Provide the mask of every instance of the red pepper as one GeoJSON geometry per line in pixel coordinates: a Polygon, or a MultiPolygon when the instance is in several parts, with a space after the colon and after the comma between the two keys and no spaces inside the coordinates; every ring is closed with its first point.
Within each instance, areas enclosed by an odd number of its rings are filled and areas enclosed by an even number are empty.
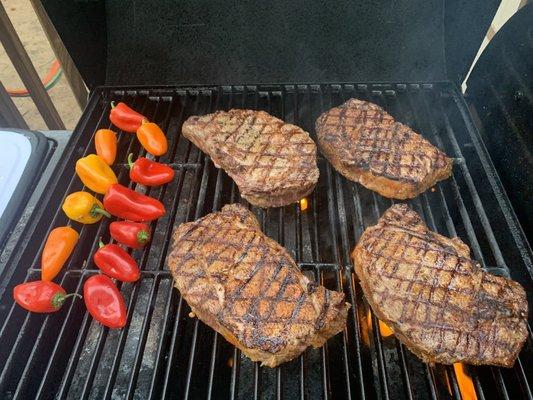
{"type": "Polygon", "coordinates": [[[120,292],[111,279],[104,275],[93,275],[84,282],[84,298],[87,309],[93,318],[109,328],[121,328],[125,326],[127,317],[127,312],[124,299],[120,292]]]}
{"type": "Polygon", "coordinates": [[[140,270],[136,262],[126,251],[116,244],[110,244],[104,245],[101,240],[99,243],[99,248],[95,253],[93,259],[98,268],[107,275],[118,280],[125,282],[133,282],[138,280],[140,276],[140,270]]]}
{"type": "Polygon", "coordinates": [[[147,224],[143,223],[127,221],[116,221],[111,223],[109,228],[112,238],[118,242],[132,248],[137,249],[141,248],[150,241],[151,234],[150,233],[150,228],[147,224]]]}
{"type": "Polygon", "coordinates": [[[68,297],[77,296],[81,296],[75,293],[69,294],[67,295],[65,290],[56,283],[48,281],[34,281],[17,285],[13,290],[13,298],[20,306],[27,310],[32,312],[43,313],[54,312],[60,309],[68,297]]]}
{"type": "Polygon", "coordinates": [[[111,122],[117,127],[123,131],[131,133],[136,133],[137,129],[142,125],[142,121],[146,119],[143,115],[139,113],[132,109],[123,102],[119,102],[116,106],[114,102],[111,102],[111,106],[112,108],[109,117],[111,122]]]}
{"type": "Polygon", "coordinates": [[[158,186],[170,182],[174,177],[175,171],[167,165],[150,160],[144,157],[139,157],[134,163],[132,160],[133,154],[128,155],[128,163],[130,170],[129,176],[132,181],[147,186],[158,186]]]}
{"type": "Polygon", "coordinates": [[[105,195],[103,203],[105,208],[110,214],[123,219],[139,222],[152,221],[164,215],[165,211],[164,205],[158,200],[137,192],[119,184],[112,184],[105,195]]]}

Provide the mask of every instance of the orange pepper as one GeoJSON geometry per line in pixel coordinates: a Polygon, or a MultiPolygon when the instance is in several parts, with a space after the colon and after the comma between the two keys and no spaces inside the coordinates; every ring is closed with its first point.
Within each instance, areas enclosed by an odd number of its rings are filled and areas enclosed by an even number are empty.
{"type": "Polygon", "coordinates": [[[81,158],[76,162],[76,166],[75,168],[76,172],[84,184],[90,189],[97,193],[104,194],[111,185],[117,183],[117,177],[113,171],[100,156],[93,154],[88,155],[88,156],[81,158]]]}
{"type": "Polygon", "coordinates": [[[57,275],[72,252],[79,238],[79,234],[72,228],[67,226],[54,228],[50,233],[45,244],[41,260],[41,279],[44,281],[51,281],[57,275]]]}
{"type": "Polygon", "coordinates": [[[143,120],[142,124],[137,130],[137,137],[141,144],[146,150],[148,152],[156,156],[161,156],[167,152],[168,145],[167,140],[165,135],[158,125],[154,123],[143,120]]]}
{"type": "Polygon", "coordinates": [[[95,146],[97,155],[101,157],[108,165],[112,165],[114,163],[117,151],[117,140],[115,132],[109,129],[99,129],[95,135],[95,146]]]}

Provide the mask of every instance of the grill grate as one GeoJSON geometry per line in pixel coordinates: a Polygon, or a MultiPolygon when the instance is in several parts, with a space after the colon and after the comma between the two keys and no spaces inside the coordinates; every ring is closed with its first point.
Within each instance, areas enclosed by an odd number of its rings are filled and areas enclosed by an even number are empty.
{"type": "MultiPolygon", "coordinates": [[[[23,399],[71,398],[82,399],[132,398],[285,399],[349,399],[382,398],[430,399],[461,398],[461,387],[453,367],[425,365],[406,349],[372,315],[350,266],[349,253],[366,226],[372,225],[392,202],[341,177],[319,157],[320,180],[317,187],[304,204],[266,210],[253,208],[265,233],[287,247],[306,275],[329,288],[343,291],[353,305],[345,331],[328,341],[324,348],[307,350],[301,357],[276,369],[263,368],[244,357],[220,335],[188,315],[190,310],[174,288],[165,264],[173,226],[195,219],[234,201],[242,201],[232,180],[179,134],[182,122],[190,115],[232,108],[263,109],[314,134],[314,121],[321,112],[353,96],[379,104],[401,121],[407,123],[457,160],[453,177],[408,203],[424,217],[430,228],[448,236],[458,235],[471,247],[473,256],[492,272],[512,277],[523,284],[531,297],[531,253],[488,157],[458,92],[448,83],[427,84],[278,85],[135,89],[97,88],[74,134],[70,149],[42,201],[23,232],[17,248],[0,256],[0,349],[0,397],[23,399]],[[127,326],[120,331],[103,328],[88,315],[82,301],[68,302],[59,313],[48,315],[31,314],[12,304],[11,289],[16,283],[39,278],[39,261],[45,237],[51,228],[69,223],[59,207],[66,194],[83,188],[73,171],[76,158],[94,151],[92,138],[96,128],[111,127],[108,117],[110,100],[123,101],[161,125],[169,139],[169,152],[159,160],[170,163],[177,170],[174,181],[162,188],[135,188],[161,200],[167,206],[167,214],[152,224],[153,240],[145,249],[132,251],[143,271],[140,282],[120,285],[129,311],[127,326]]],[[[504,398],[508,399],[533,398],[526,376],[531,376],[531,337],[514,368],[467,367],[479,399],[504,398]]],[[[97,272],[92,260],[99,236],[108,241],[108,220],[92,226],[73,225],[81,232],[78,246],[57,281],[69,291],[81,293],[85,278],[97,272]]],[[[144,155],[133,135],[121,132],[117,159],[124,162],[129,152],[144,155]]],[[[116,167],[120,182],[131,186],[124,164],[116,167]]]]}

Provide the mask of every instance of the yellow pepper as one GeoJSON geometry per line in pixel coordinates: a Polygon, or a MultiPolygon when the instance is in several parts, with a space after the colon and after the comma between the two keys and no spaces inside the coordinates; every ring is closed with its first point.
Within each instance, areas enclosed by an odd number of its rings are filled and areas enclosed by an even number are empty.
{"type": "Polygon", "coordinates": [[[104,208],[102,203],[96,198],[88,192],[78,191],[67,196],[63,204],[62,209],[69,218],[75,221],[85,224],[92,224],[99,221],[103,216],[110,217],[110,215],[104,208]]]}
{"type": "Polygon", "coordinates": [[[89,155],[80,159],[76,162],[76,166],[75,168],[76,172],[82,181],[87,187],[95,192],[102,194],[105,194],[108,188],[113,184],[118,182],[115,174],[106,162],[99,156],[94,154],[89,155]]]}

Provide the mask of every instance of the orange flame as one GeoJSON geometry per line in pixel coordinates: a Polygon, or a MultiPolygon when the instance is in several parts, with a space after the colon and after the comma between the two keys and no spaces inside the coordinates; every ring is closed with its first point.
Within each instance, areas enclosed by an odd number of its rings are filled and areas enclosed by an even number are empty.
{"type": "Polygon", "coordinates": [[[463,363],[453,363],[454,370],[457,378],[458,385],[462,400],[477,400],[477,396],[475,390],[471,377],[464,371],[463,363]]]}
{"type": "Polygon", "coordinates": [[[383,338],[386,338],[394,334],[393,330],[386,324],[383,321],[379,320],[379,327],[380,333],[383,338]]]}
{"type": "MultiPolygon", "coordinates": [[[[394,334],[393,330],[385,323],[382,321],[378,319],[378,322],[380,334],[383,338],[386,338],[394,334]]],[[[372,314],[370,310],[369,309],[367,316],[367,325],[369,329],[372,329],[372,314]]]]}
{"type": "Polygon", "coordinates": [[[302,198],[299,202],[300,206],[300,210],[303,212],[304,211],[308,208],[308,202],[307,198],[302,198]]]}

